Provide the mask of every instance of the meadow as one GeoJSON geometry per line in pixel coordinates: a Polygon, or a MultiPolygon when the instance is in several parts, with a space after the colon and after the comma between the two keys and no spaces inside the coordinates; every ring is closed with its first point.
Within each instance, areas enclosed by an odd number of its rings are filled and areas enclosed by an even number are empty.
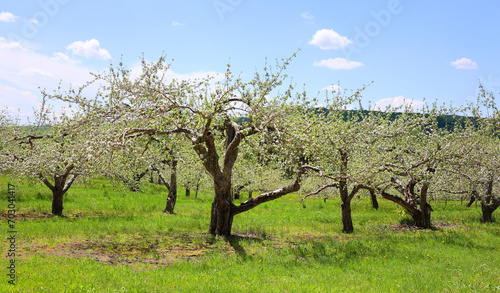
{"type": "Polygon", "coordinates": [[[41,184],[12,182],[7,176],[0,176],[2,234],[7,235],[8,183],[16,184],[16,285],[9,284],[7,252],[10,246],[5,236],[0,247],[2,258],[0,292],[404,292],[500,292],[500,222],[485,224],[479,222],[481,214],[480,206],[476,204],[469,208],[459,201],[432,201],[435,230],[408,229],[409,218],[402,209],[391,202],[379,198],[379,210],[372,209],[369,198],[363,197],[352,200],[354,233],[346,235],[342,231],[339,199],[334,197],[325,202],[318,198],[309,198],[303,203],[297,193],[268,203],[235,217],[232,237],[213,237],[208,232],[212,194],[209,190],[201,191],[197,198],[185,196],[181,188],[174,215],[163,213],[167,192],[164,186],[150,184],[138,192],[131,192],[106,180],[92,180],[74,185],[65,196],[64,217],[50,217],[51,192],[41,184]]]}

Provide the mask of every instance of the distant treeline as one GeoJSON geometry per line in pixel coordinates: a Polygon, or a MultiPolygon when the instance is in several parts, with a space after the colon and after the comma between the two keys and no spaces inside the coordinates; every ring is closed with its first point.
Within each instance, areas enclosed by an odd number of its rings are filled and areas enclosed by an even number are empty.
{"type": "MultiPolygon", "coordinates": [[[[440,129],[445,129],[449,131],[453,131],[457,125],[462,127],[471,122],[475,125],[477,125],[479,119],[472,117],[456,115],[441,115],[436,118],[437,122],[437,127],[440,129]]],[[[342,112],[343,120],[346,121],[358,120],[359,121],[364,117],[365,117],[372,111],[364,110],[344,110],[342,112]]],[[[388,119],[391,121],[395,120],[404,113],[398,112],[392,112],[385,115],[389,115],[388,119]]],[[[326,108],[314,108],[313,112],[316,114],[327,114],[330,110],[326,108]]],[[[410,113],[409,116],[419,116],[423,115],[428,116],[428,114],[414,113],[410,113]]],[[[375,113],[384,115],[384,112],[379,111],[375,111],[375,113]]]]}
{"type": "MultiPolygon", "coordinates": [[[[478,120],[477,118],[465,116],[453,115],[442,115],[437,117],[437,125],[440,130],[444,128],[449,131],[453,131],[456,125],[465,126],[466,122],[477,124],[478,120]]],[[[359,121],[371,112],[367,110],[342,110],[343,121],[357,120],[359,121]]],[[[25,126],[21,127],[27,132],[30,133],[38,132],[36,133],[42,134],[46,133],[51,129],[52,125],[42,125],[40,126],[25,126]]],[[[327,114],[330,110],[326,108],[314,108],[311,112],[315,114],[327,114]]],[[[403,114],[400,112],[393,112],[387,115],[390,115],[389,120],[392,121],[396,120],[396,119],[403,114]]],[[[239,117],[235,119],[235,122],[240,123],[244,123],[249,120],[245,117],[239,117]]],[[[417,113],[411,113],[410,116],[424,115],[417,113]]],[[[380,114],[385,112],[374,111],[380,114]]]]}

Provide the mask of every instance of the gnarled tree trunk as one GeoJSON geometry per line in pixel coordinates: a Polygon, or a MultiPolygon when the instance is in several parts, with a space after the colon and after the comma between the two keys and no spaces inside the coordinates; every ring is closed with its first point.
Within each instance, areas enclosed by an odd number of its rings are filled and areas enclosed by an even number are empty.
{"type": "Polygon", "coordinates": [[[209,229],[209,233],[213,235],[218,235],[229,236],[231,233],[232,224],[234,215],[232,212],[232,201],[230,181],[228,182],[218,182],[216,188],[216,195],[212,204],[211,213],[211,220],[209,229]]]}
{"type": "Polygon", "coordinates": [[[222,168],[220,166],[216,149],[212,135],[208,138],[205,144],[208,157],[204,161],[204,165],[212,177],[214,184],[214,189],[215,195],[211,210],[211,220],[209,229],[209,233],[213,235],[230,236],[234,213],[233,215],[232,180],[232,172],[238,156],[238,148],[243,135],[239,132],[239,126],[227,120],[224,124],[226,140],[222,168]]]}
{"type": "Polygon", "coordinates": [[[427,201],[427,193],[429,184],[425,181],[423,184],[420,195],[420,200],[417,202],[414,194],[416,182],[412,180],[403,188],[402,183],[399,179],[393,177],[392,181],[400,185],[398,189],[405,195],[405,199],[398,196],[393,195],[389,193],[384,190],[381,190],[381,194],[383,198],[390,200],[406,209],[406,210],[411,216],[414,221],[414,225],[420,228],[427,229],[432,228],[431,213],[433,210],[431,206],[427,201]]]}
{"type": "Polygon", "coordinates": [[[493,221],[492,213],[493,213],[496,208],[495,209],[491,206],[493,205],[489,205],[482,203],[481,202],[482,211],[482,215],[481,222],[486,223],[492,223],[493,221]]]}
{"type": "Polygon", "coordinates": [[[429,184],[426,182],[424,182],[420,193],[420,204],[419,202],[420,210],[420,215],[418,218],[414,218],[416,226],[424,229],[428,229],[432,228],[431,221],[431,213],[433,209],[427,201],[427,197],[429,184]]]}
{"type": "Polygon", "coordinates": [[[53,195],[52,202],[52,215],[57,216],[62,216],[63,208],[63,199],[64,195],[71,186],[78,175],[70,175],[70,174],[74,167],[74,164],[67,167],[65,174],[59,175],[54,175],[54,184],[52,185],[43,174],[39,173],[39,177],[46,186],[51,190],[53,195]]]}
{"type": "Polygon", "coordinates": [[[494,220],[492,216],[492,214],[500,205],[500,199],[497,198],[493,196],[493,185],[494,181],[493,176],[489,176],[490,178],[486,181],[485,195],[479,198],[481,202],[482,214],[481,222],[486,223],[492,223],[494,220]]]}
{"type": "Polygon", "coordinates": [[[428,203],[426,206],[422,207],[418,210],[415,211],[417,212],[411,212],[407,210],[413,218],[415,226],[424,229],[428,229],[432,228],[431,217],[431,213],[432,209],[430,205],[428,203]]]}
{"type": "MultiPolygon", "coordinates": [[[[241,141],[245,136],[240,130],[240,126],[232,121],[228,120],[224,122],[225,138],[226,136],[224,155],[221,167],[216,145],[215,146],[213,133],[207,132],[202,138],[193,140],[193,147],[202,160],[204,167],[213,179],[215,196],[212,205],[209,233],[215,236],[230,236],[233,220],[235,215],[253,208],[262,203],[276,199],[291,192],[298,191],[300,187],[301,176],[305,173],[307,169],[314,169],[314,167],[306,166],[302,166],[299,170],[296,181],[289,185],[271,192],[265,193],[244,202],[238,206],[234,206],[231,192],[232,184],[231,179],[234,166],[238,156],[238,148],[241,141]]],[[[245,135],[257,132],[253,129],[245,135]]]]}

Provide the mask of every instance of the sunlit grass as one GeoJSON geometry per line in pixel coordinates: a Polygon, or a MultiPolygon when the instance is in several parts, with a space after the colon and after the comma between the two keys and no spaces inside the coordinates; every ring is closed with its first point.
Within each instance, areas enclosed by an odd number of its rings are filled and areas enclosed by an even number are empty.
{"type": "MultiPolygon", "coordinates": [[[[65,200],[64,213],[67,217],[26,218],[17,222],[19,255],[17,285],[8,286],[6,274],[0,282],[0,292],[317,292],[375,291],[380,292],[457,292],[500,291],[500,226],[497,222],[489,224],[479,223],[480,207],[465,208],[465,202],[433,202],[433,220],[455,224],[448,229],[397,231],[389,227],[406,220],[400,208],[392,203],[380,200],[380,210],[372,209],[368,198],[355,199],[352,207],[355,232],[349,235],[342,234],[339,199],[309,199],[302,203],[299,195],[292,195],[267,203],[234,218],[233,234],[238,235],[228,239],[211,237],[207,232],[210,219],[211,191],[200,192],[198,199],[185,197],[180,188],[175,215],[163,213],[167,193],[164,187],[152,185],[139,192],[132,192],[101,179],[73,186],[65,200]]],[[[16,189],[18,213],[43,215],[50,213],[50,193],[44,186],[37,184],[22,184],[16,189]]],[[[0,197],[6,200],[6,183],[9,179],[0,176],[0,197]]],[[[5,265],[6,241],[0,247],[5,265]]],[[[0,208],[5,213],[7,204],[0,208]]]]}

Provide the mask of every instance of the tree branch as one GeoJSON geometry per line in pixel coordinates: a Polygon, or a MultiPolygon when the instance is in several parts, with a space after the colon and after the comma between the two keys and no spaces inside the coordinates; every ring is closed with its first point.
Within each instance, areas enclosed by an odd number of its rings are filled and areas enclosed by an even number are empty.
{"type": "Polygon", "coordinates": [[[55,188],[54,187],[41,172],[40,174],[39,172],[38,176],[42,181],[50,190],[54,191],[55,188]]]}
{"type": "Polygon", "coordinates": [[[308,197],[313,195],[317,195],[318,194],[324,190],[331,187],[339,188],[339,184],[337,181],[336,183],[328,184],[320,186],[317,190],[310,193],[304,196],[301,200],[302,201],[303,201],[308,197]]]}
{"type": "Polygon", "coordinates": [[[72,175],[68,181],[66,183],[63,189],[62,193],[65,194],[67,191],[71,186],[77,177],[77,175],[72,175]]]}
{"type": "Polygon", "coordinates": [[[159,176],[163,183],[170,192],[171,187],[169,183],[162,173],[160,169],[156,166],[151,165],[150,167],[152,170],[157,172],[159,176]]]}
{"type": "Polygon", "coordinates": [[[298,191],[300,189],[301,177],[309,170],[318,170],[320,169],[310,166],[306,165],[300,167],[295,181],[291,184],[282,188],[269,192],[261,194],[248,200],[244,202],[239,206],[232,206],[232,214],[236,215],[254,208],[262,203],[277,199],[287,194],[298,191]]]}
{"type": "Polygon", "coordinates": [[[386,190],[381,190],[380,193],[384,198],[390,200],[406,209],[412,213],[415,214],[419,211],[418,210],[407,202],[398,196],[393,195],[385,191],[386,190]]]}
{"type": "Polygon", "coordinates": [[[168,135],[172,134],[181,133],[192,135],[194,133],[190,130],[185,128],[178,128],[166,131],[160,131],[162,130],[153,129],[138,128],[134,129],[128,130],[121,136],[124,138],[131,138],[139,136],[143,134],[154,135],[168,135]],[[133,136],[133,134],[137,134],[137,136],[133,136]]]}

